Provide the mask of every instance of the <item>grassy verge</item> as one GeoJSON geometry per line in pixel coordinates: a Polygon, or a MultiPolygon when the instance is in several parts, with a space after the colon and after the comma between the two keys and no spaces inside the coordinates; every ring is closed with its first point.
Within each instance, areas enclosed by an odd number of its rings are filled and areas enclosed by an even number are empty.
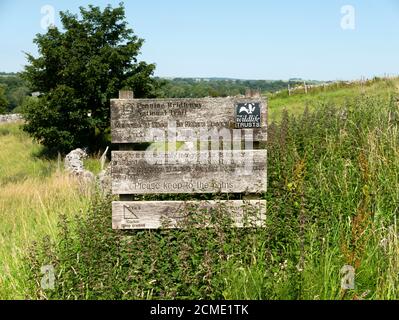
{"type": "Polygon", "coordinates": [[[302,92],[296,93],[290,96],[285,92],[278,94],[269,94],[269,122],[280,122],[283,114],[283,110],[286,110],[289,114],[298,116],[302,114],[307,107],[311,111],[317,110],[322,105],[328,104],[340,107],[344,107],[348,101],[362,95],[381,95],[387,97],[392,93],[397,82],[396,80],[385,80],[378,79],[367,82],[365,85],[347,85],[343,86],[338,84],[327,87],[326,88],[322,87],[314,89],[307,94],[302,92]]]}
{"type": "Polygon", "coordinates": [[[58,232],[56,226],[60,214],[68,215],[78,212],[84,212],[89,202],[89,190],[83,189],[78,185],[77,181],[67,176],[62,170],[63,163],[59,163],[55,160],[46,160],[38,157],[42,148],[37,144],[32,142],[20,129],[18,124],[0,125],[0,222],[0,299],[18,299],[26,297],[32,289],[32,285],[27,280],[27,274],[29,267],[25,264],[23,259],[26,255],[29,246],[36,240],[40,239],[46,234],[55,239],[58,232]]]}

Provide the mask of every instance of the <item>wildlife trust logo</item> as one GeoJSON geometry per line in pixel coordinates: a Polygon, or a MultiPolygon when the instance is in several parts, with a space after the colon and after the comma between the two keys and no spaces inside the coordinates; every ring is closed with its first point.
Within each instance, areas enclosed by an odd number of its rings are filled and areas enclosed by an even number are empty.
{"type": "Polygon", "coordinates": [[[237,103],[235,107],[235,120],[236,128],[261,128],[261,118],[260,103],[249,102],[251,103],[237,103]]]}

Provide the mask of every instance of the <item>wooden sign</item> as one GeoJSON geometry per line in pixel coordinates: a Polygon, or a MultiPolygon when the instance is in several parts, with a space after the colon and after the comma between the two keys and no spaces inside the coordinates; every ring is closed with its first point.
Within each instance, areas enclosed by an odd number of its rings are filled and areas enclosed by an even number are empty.
{"type": "Polygon", "coordinates": [[[113,229],[154,229],[162,227],[171,228],[182,227],[190,221],[195,222],[203,226],[208,227],[212,226],[210,215],[220,213],[231,220],[232,225],[237,227],[252,226],[262,227],[265,220],[266,204],[266,200],[250,200],[246,201],[236,200],[228,201],[133,201],[129,202],[117,201],[112,203],[113,212],[112,223],[113,229]],[[197,219],[196,215],[201,217],[197,219]]]}
{"type": "Polygon", "coordinates": [[[246,222],[249,216],[251,226],[263,226],[266,212],[266,200],[190,201],[125,201],[132,199],[134,195],[157,194],[239,193],[257,195],[266,192],[267,182],[266,166],[267,152],[263,149],[254,149],[254,141],[264,142],[267,138],[267,103],[260,97],[240,97],[192,99],[133,99],[133,93],[123,92],[120,99],[111,99],[111,130],[112,142],[118,145],[120,151],[113,151],[111,165],[113,194],[119,195],[122,201],[113,201],[113,220],[112,224],[114,229],[153,229],[163,227],[171,228],[182,227],[194,214],[209,220],[204,226],[212,226],[210,216],[216,212],[227,212],[236,227],[248,226],[246,222]],[[147,150],[134,150],[135,143],[152,143],[147,150]],[[177,142],[184,142],[183,148],[177,147],[177,142]]]}
{"type": "Polygon", "coordinates": [[[178,141],[187,141],[187,137],[193,134],[199,140],[209,140],[216,139],[212,132],[230,132],[232,137],[234,131],[242,131],[242,137],[246,134],[245,129],[251,129],[254,141],[266,141],[267,110],[266,103],[260,98],[230,98],[179,99],[111,99],[111,134],[113,143],[139,143],[151,141],[164,141],[168,138],[170,142],[171,135],[178,141]]]}
{"type": "Polygon", "coordinates": [[[146,151],[115,151],[112,155],[112,190],[114,194],[144,194],[209,193],[263,193],[266,189],[266,150],[248,150],[244,151],[216,152],[211,151],[189,152],[158,153],[153,158],[145,159],[149,156],[146,151]]]}

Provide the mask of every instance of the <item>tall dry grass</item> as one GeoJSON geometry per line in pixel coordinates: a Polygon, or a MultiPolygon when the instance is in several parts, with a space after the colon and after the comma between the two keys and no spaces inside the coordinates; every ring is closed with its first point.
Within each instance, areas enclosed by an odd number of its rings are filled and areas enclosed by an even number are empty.
{"type": "Polygon", "coordinates": [[[33,241],[40,239],[44,234],[48,234],[54,239],[57,234],[57,221],[60,214],[70,215],[80,211],[84,212],[88,205],[91,191],[89,187],[80,185],[75,179],[68,176],[62,169],[62,165],[55,160],[47,160],[40,157],[41,147],[20,131],[19,124],[0,125],[0,262],[0,299],[13,299],[24,298],[31,288],[26,278],[28,266],[24,262],[24,258],[33,241]]]}

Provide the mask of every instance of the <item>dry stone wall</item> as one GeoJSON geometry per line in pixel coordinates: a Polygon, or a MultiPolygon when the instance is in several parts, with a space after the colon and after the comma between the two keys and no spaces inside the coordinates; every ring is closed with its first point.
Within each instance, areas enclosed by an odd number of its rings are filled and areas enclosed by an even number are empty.
{"type": "Polygon", "coordinates": [[[6,114],[4,115],[0,115],[0,124],[6,123],[10,123],[17,122],[23,120],[23,118],[21,114],[6,114]]]}

